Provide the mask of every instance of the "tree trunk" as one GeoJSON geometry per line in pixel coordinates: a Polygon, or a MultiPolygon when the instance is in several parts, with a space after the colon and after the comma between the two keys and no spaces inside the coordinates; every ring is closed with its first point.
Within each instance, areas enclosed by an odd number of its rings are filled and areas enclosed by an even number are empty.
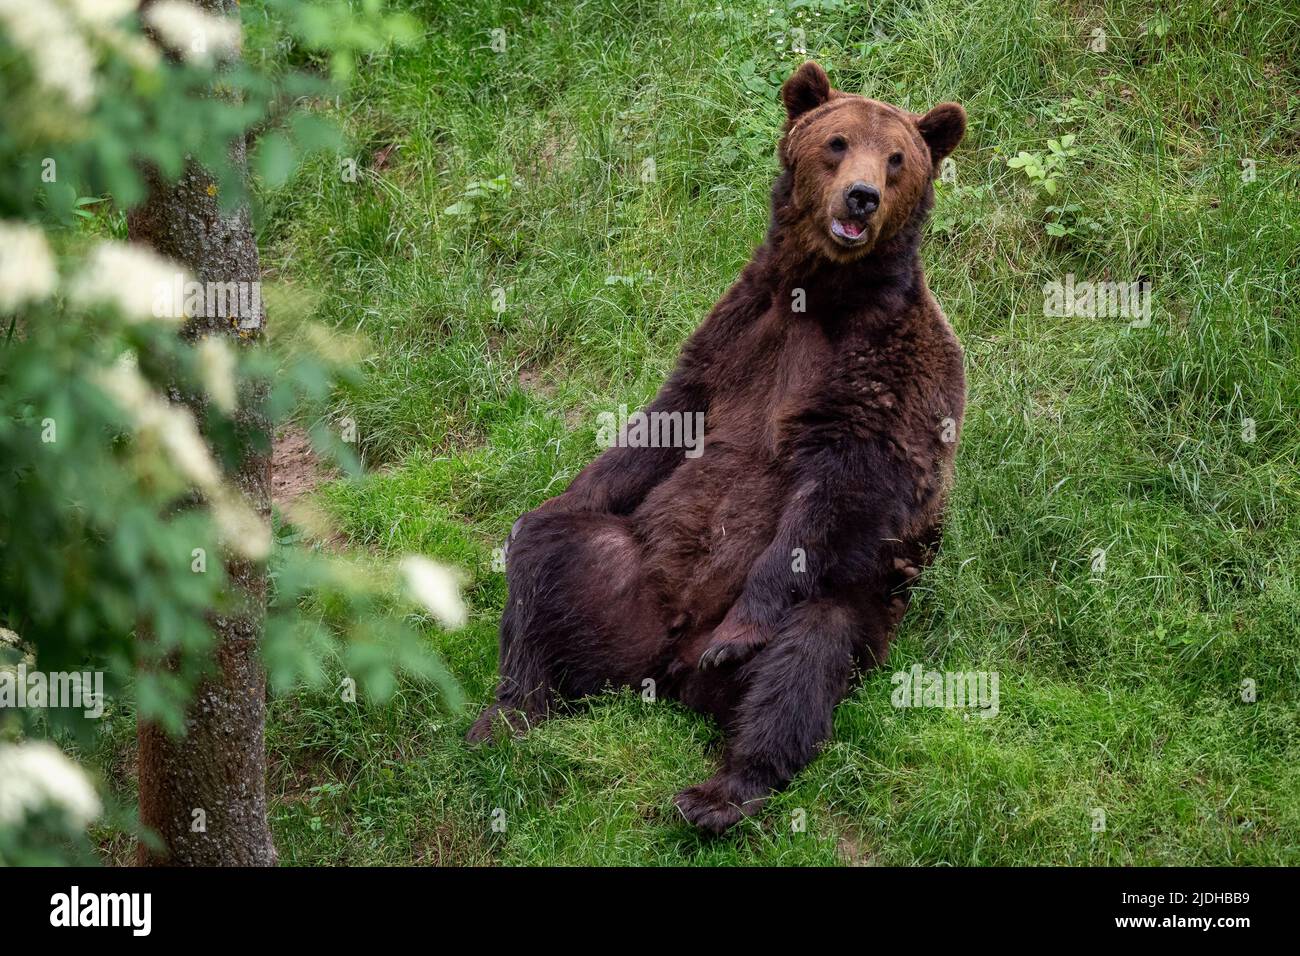
{"type": "MultiPolygon", "coordinates": [[[[212,615],[216,672],[199,686],[186,716],[186,735],[173,740],[161,727],[141,721],[138,729],[140,822],[160,835],[167,849],[157,855],[141,844],[137,861],[142,865],[274,865],[276,858],[267,820],[264,735],[265,679],[256,652],[264,624],[267,583],[264,566],[228,555],[224,557],[231,585],[247,594],[247,612],[231,617],[212,615]]],[[[176,184],[168,184],[151,172],[149,198],[127,216],[129,237],[186,266],[200,283],[259,282],[259,257],[247,207],[223,216],[218,207],[215,184],[206,171],[191,164],[176,184]]],[[[228,335],[241,344],[260,341],[264,324],[259,295],[257,316],[202,316],[188,319],[181,335],[196,340],[207,335],[228,335]]],[[[251,449],[230,479],[264,520],[269,520],[270,455],[251,449]]],[[[241,431],[267,434],[262,395],[243,394],[239,411],[241,431]]],[[[200,0],[198,5],[223,16],[238,10],[230,0],[200,0]]],[[[246,144],[242,139],[231,146],[236,163],[246,168],[246,144]]]]}

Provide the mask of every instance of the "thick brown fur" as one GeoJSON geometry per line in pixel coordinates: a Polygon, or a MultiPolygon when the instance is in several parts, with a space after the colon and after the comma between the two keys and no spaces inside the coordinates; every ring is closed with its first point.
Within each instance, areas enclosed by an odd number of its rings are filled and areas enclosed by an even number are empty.
{"type": "Polygon", "coordinates": [[[705,414],[704,453],[688,458],[681,448],[612,447],[582,471],[566,491],[518,520],[507,550],[508,601],[501,625],[498,697],[470,730],[469,740],[487,740],[502,723],[518,733],[560,704],[614,686],[647,687],[716,717],[726,730],[725,753],[717,775],[678,794],[677,807],[696,826],[719,832],[753,811],[812,759],[831,731],[833,709],[849,690],[855,671],[881,662],[906,605],[906,587],[935,547],[966,397],[961,348],[925,283],[918,249],[939,163],[959,142],[966,124],[961,106],[944,103],[922,117],[879,102],[833,90],[819,66],[808,62],[781,90],[788,114],[767,237],[739,278],[685,345],[675,370],[647,411],[705,414]],[[879,206],[854,220],[853,189],[879,206]],[[832,220],[862,230],[859,238],[832,235],[832,220]]]}

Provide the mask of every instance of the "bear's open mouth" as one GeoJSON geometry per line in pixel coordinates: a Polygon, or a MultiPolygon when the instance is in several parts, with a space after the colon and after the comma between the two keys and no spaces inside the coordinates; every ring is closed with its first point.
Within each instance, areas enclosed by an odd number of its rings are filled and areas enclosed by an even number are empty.
{"type": "Polygon", "coordinates": [[[835,238],[845,244],[854,245],[863,241],[867,235],[866,224],[854,222],[853,220],[842,220],[832,217],[830,231],[835,238]]]}

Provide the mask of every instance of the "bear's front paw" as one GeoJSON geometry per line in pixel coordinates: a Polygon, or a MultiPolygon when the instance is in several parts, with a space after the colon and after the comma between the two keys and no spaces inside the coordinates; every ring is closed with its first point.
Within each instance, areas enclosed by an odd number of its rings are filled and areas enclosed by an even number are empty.
{"type": "Polygon", "coordinates": [[[702,783],[683,790],[676,795],[674,802],[687,821],[699,828],[715,834],[720,834],[747,816],[757,811],[764,801],[764,795],[754,793],[753,789],[741,786],[729,775],[720,774],[702,783]]]}
{"type": "Polygon", "coordinates": [[[749,658],[769,642],[769,636],[766,630],[754,624],[741,623],[725,618],[722,623],[715,629],[707,646],[701,654],[699,661],[699,668],[717,667],[725,663],[738,664],[749,658]]]}

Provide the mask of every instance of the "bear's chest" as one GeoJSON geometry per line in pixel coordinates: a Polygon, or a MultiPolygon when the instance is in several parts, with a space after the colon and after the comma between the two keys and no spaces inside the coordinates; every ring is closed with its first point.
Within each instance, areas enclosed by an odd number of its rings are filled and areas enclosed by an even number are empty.
{"type": "Polygon", "coordinates": [[[744,451],[754,465],[773,463],[802,414],[825,397],[835,368],[835,343],[815,321],[770,313],[745,336],[736,342],[725,364],[726,377],[717,383],[705,422],[707,442],[711,436],[719,446],[744,451]]]}
{"type": "Polygon", "coordinates": [[[935,397],[927,392],[928,371],[918,366],[926,351],[909,325],[877,325],[874,330],[813,315],[793,317],[788,313],[766,315],[750,334],[737,342],[727,364],[727,376],[715,390],[705,422],[705,442],[742,452],[750,467],[769,466],[778,470],[813,424],[835,423],[859,439],[916,426],[906,419],[928,409],[935,397]]]}

